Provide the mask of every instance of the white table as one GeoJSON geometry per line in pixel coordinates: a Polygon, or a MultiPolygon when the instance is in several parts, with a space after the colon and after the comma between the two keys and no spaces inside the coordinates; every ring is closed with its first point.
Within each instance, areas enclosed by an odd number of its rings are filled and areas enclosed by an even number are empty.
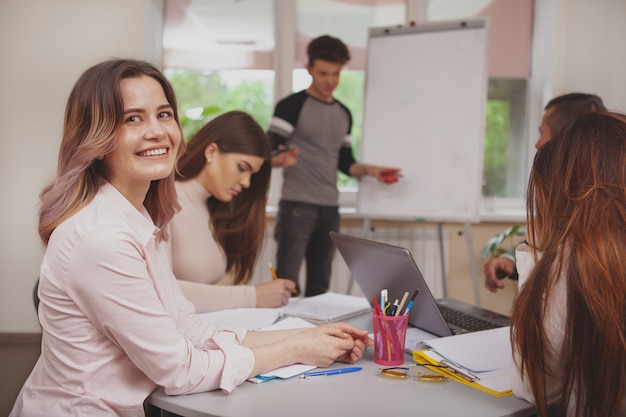
{"type": "MultiPolygon", "coordinates": [[[[272,380],[259,384],[245,382],[228,395],[218,391],[178,396],[168,396],[160,389],[156,390],[147,401],[151,404],[164,410],[188,417],[261,417],[323,416],[398,417],[409,416],[448,417],[452,416],[475,417],[506,416],[528,417],[536,415],[534,406],[511,395],[498,398],[451,380],[443,383],[431,383],[383,378],[376,374],[380,366],[373,361],[373,348],[369,348],[356,366],[364,367],[362,371],[347,374],[304,379],[297,377],[286,380],[272,380]]],[[[371,331],[371,316],[366,314],[349,321],[371,331]]],[[[414,364],[411,355],[406,354],[406,364],[414,364]]],[[[331,368],[345,367],[349,365],[338,363],[331,368]]]]}

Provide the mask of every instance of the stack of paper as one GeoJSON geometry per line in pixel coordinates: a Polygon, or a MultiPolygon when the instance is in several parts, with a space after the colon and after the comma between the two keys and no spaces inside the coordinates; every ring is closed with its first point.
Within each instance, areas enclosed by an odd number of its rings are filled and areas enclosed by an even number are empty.
{"type": "Polygon", "coordinates": [[[513,364],[509,334],[510,334],[510,327],[506,327],[452,336],[434,339],[423,342],[424,349],[413,351],[414,360],[418,363],[428,363],[435,364],[448,363],[452,368],[429,368],[467,385],[496,396],[509,395],[512,391],[510,373],[513,364]]]}
{"type": "Polygon", "coordinates": [[[353,316],[371,311],[372,309],[368,301],[363,297],[353,296],[329,292],[312,297],[302,298],[294,302],[290,302],[288,306],[284,308],[284,314],[288,316],[297,317],[318,323],[329,323],[344,320],[353,316]]]}

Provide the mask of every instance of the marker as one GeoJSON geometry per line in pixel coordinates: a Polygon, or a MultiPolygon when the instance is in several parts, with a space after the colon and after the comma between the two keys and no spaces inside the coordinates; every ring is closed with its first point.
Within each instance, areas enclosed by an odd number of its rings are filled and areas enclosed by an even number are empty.
{"type": "Polygon", "coordinates": [[[412,307],[414,303],[414,301],[420,290],[418,289],[416,289],[411,297],[411,298],[404,311],[403,315],[408,315],[410,310],[412,307]]]}
{"type": "Polygon", "coordinates": [[[396,174],[390,173],[385,173],[381,174],[384,183],[390,184],[398,181],[398,177],[396,174]]]}
{"type": "Polygon", "coordinates": [[[362,367],[348,367],[350,368],[345,368],[326,370],[319,371],[307,372],[301,375],[301,378],[308,378],[318,376],[325,376],[342,374],[347,373],[356,372],[362,370],[362,367]]]}
{"type": "Polygon", "coordinates": [[[382,315],[382,311],[380,305],[376,296],[374,296],[376,295],[372,296],[372,300],[376,314],[378,315],[382,315]]]}
{"type": "Polygon", "coordinates": [[[394,302],[389,308],[389,310],[387,316],[395,316],[398,314],[396,314],[398,310],[399,304],[399,300],[397,299],[396,298],[394,302]]]}
{"type": "Polygon", "coordinates": [[[291,151],[291,147],[292,146],[288,145],[286,147],[279,149],[273,150],[272,153],[272,157],[279,155],[283,153],[291,151]]]}

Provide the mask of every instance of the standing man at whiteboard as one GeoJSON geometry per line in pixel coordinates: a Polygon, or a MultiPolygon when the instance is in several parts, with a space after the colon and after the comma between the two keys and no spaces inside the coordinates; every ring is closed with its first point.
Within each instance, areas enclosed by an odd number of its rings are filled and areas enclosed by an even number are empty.
{"type": "Polygon", "coordinates": [[[302,261],[306,258],[306,289],[304,295],[308,297],[326,292],[329,287],[332,262],[335,249],[328,232],[339,230],[340,221],[338,201],[337,170],[358,178],[369,174],[385,184],[397,181],[400,175],[399,169],[357,163],[352,155],[351,138],[352,117],[349,109],[332,96],[339,82],[341,70],[350,58],[347,46],[339,39],[325,35],[312,40],[307,47],[308,60],[307,69],[312,79],[311,85],[305,90],[292,94],[277,103],[268,133],[273,150],[272,167],[283,167],[283,183],[275,231],[275,238],[277,242],[276,271],[278,276],[294,280],[298,285],[298,275],[302,261]]]}

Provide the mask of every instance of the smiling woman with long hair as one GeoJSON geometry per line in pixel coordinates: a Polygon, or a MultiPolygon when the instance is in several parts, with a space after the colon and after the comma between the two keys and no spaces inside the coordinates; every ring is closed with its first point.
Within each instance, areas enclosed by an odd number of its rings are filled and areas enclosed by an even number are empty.
{"type": "Polygon", "coordinates": [[[153,65],[144,61],[116,59],[93,65],[80,76],[68,99],[57,175],[43,191],[39,225],[40,236],[46,248],[40,271],[38,314],[42,329],[41,355],[17,398],[10,416],[144,416],[143,401],[160,385],[170,396],[220,389],[228,393],[252,376],[295,363],[327,366],[336,360],[352,363],[360,358],[366,345],[373,344],[366,331],[341,323],[307,329],[259,332],[226,325],[208,325],[195,314],[193,306],[183,295],[171,271],[165,247],[168,223],[178,208],[174,186],[174,166],[184,149],[174,93],[164,75],[153,65]]]}
{"type": "Polygon", "coordinates": [[[514,394],[535,403],[540,416],[552,415],[620,417],[626,413],[626,120],[622,114],[592,113],[581,117],[574,124],[541,147],[535,157],[528,188],[528,242],[517,249],[516,258],[520,275],[520,292],[513,309],[511,338],[515,361],[514,394]]]}

